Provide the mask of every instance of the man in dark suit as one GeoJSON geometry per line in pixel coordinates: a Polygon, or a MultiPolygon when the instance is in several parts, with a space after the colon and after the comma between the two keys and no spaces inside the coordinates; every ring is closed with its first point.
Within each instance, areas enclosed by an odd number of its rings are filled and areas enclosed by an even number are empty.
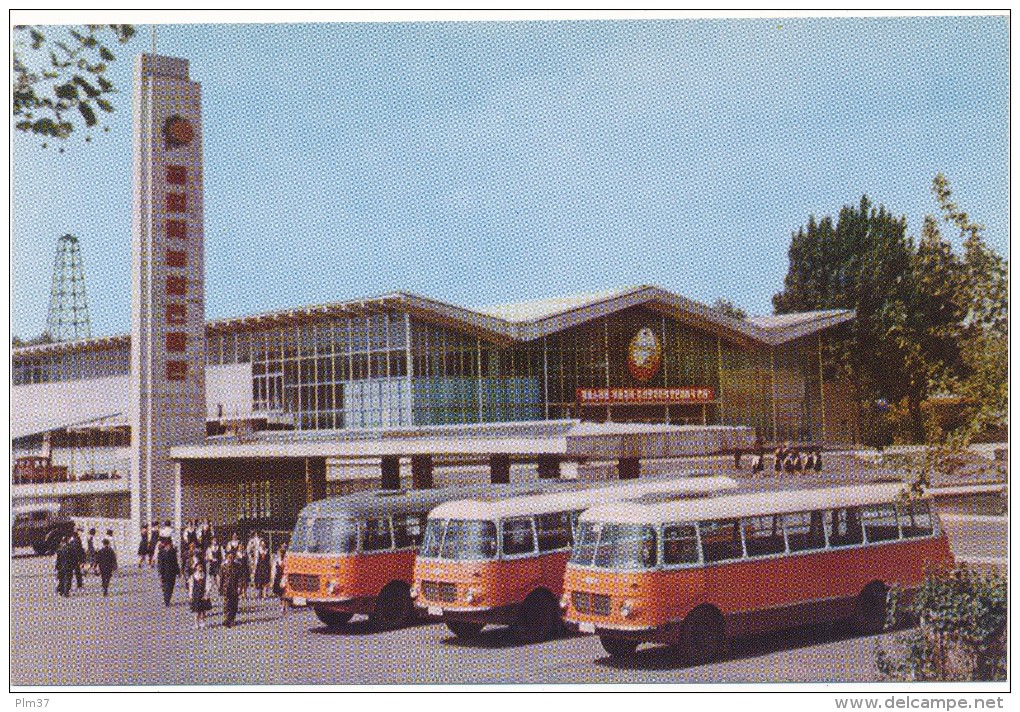
{"type": "Polygon", "coordinates": [[[108,595],[109,584],[113,574],[117,567],[116,555],[111,546],[109,539],[104,539],[101,548],[97,551],[95,556],[97,568],[100,576],[102,589],[104,597],[108,595]]]}
{"type": "Polygon", "coordinates": [[[160,540],[157,557],[157,568],[159,573],[165,606],[170,607],[176,580],[180,573],[180,568],[176,549],[170,538],[160,540]]]}
{"type": "Polygon", "coordinates": [[[61,542],[56,551],[55,569],[57,573],[57,590],[58,594],[64,597],[69,597],[73,572],[73,555],[70,542],[70,537],[65,537],[61,542]]]}
{"type": "Polygon", "coordinates": [[[226,558],[220,572],[220,593],[224,600],[224,611],[225,615],[224,626],[228,628],[233,625],[237,615],[240,595],[242,571],[237,559],[239,555],[243,557],[243,553],[232,547],[227,549],[226,558]]]}
{"type": "Polygon", "coordinates": [[[81,537],[81,529],[76,529],[70,543],[72,555],[72,570],[77,586],[79,590],[83,589],[83,569],[86,562],[86,554],[81,537]]]}

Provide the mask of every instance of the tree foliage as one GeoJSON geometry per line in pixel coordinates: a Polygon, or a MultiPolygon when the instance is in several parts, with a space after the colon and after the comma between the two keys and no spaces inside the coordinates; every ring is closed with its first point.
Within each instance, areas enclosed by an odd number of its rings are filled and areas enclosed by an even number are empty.
{"type": "MultiPolygon", "coordinates": [[[[911,681],[989,681],[1006,679],[1006,642],[1008,595],[1006,578],[997,572],[982,574],[962,566],[950,571],[929,572],[916,594],[909,610],[910,617],[918,622],[918,628],[896,638],[897,652],[891,652],[880,646],[876,648],[877,664],[881,675],[888,680],[911,681]]],[[[895,604],[890,611],[890,618],[895,618],[897,614],[895,604]]]]}
{"type": "Polygon", "coordinates": [[[746,312],[742,309],[738,307],[729,300],[724,298],[719,298],[712,305],[713,309],[725,315],[738,320],[745,320],[747,316],[746,312]]]}
{"type": "MultiPolygon", "coordinates": [[[[60,27],[14,26],[12,36],[12,109],[15,129],[50,139],[66,140],[79,124],[84,124],[86,131],[100,125],[100,113],[114,112],[114,106],[109,97],[117,90],[107,75],[110,63],[117,58],[110,48],[113,43],[124,44],[136,34],[133,25],[87,25],[79,27],[60,27]]],[[[91,135],[86,133],[86,141],[91,140],[91,135]]]]}
{"type": "Polygon", "coordinates": [[[839,308],[856,310],[856,320],[828,352],[829,367],[853,383],[867,408],[866,422],[878,424],[869,435],[873,444],[884,444],[895,439],[921,443],[933,435],[926,431],[923,404],[933,396],[953,394],[966,403],[966,427],[971,434],[1004,417],[1007,395],[1008,263],[983,242],[983,228],[952,202],[949,181],[939,173],[931,184],[946,221],[959,227],[964,249],[962,258],[942,235],[936,217],[926,217],[917,242],[907,236],[905,218],[894,218],[884,207],[874,208],[865,195],[857,206],[844,206],[835,222],[829,217],[813,218],[792,236],[785,289],[772,298],[777,313],[839,308]]]}

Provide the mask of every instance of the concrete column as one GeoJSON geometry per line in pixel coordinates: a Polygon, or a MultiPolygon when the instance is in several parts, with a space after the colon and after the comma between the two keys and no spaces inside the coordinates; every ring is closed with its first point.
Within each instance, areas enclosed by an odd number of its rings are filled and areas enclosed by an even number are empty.
{"type": "Polygon", "coordinates": [[[306,502],[309,503],[326,498],[326,469],[325,458],[305,458],[305,470],[306,502]]]}
{"type": "Polygon", "coordinates": [[[413,489],[431,489],[433,486],[433,463],[431,454],[425,454],[412,456],[411,460],[412,480],[412,485],[413,489]]]}
{"type": "Polygon", "coordinates": [[[621,457],[618,461],[618,476],[620,480],[637,479],[640,475],[640,462],[639,458],[633,457],[621,457]]]}
{"type": "Polygon", "coordinates": [[[400,462],[398,456],[383,456],[381,459],[381,488],[385,490],[398,490],[401,488],[400,477],[400,462]]]}
{"type": "Polygon", "coordinates": [[[558,458],[554,456],[543,455],[538,458],[538,475],[540,479],[558,479],[560,475],[560,463],[558,458]]]}
{"type": "Polygon", "coordinates": [[[490,482],[494,484],[506,483],[510,483],[510,456],[505,454],[490,454],[490,482]]]}

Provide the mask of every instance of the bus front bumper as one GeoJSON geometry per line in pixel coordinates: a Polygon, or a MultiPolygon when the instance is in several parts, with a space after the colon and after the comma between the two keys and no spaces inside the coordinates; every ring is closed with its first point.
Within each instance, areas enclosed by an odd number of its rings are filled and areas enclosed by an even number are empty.
{"type": "Polygon", "coordinates": [[[420,613],[452,621],[504,625],[510,624],[515,618],[518,608],[518,604],[510,604],[502,606],[452,606],[430,602],[424,603],[416,602],[416,608],[420,613]]]}

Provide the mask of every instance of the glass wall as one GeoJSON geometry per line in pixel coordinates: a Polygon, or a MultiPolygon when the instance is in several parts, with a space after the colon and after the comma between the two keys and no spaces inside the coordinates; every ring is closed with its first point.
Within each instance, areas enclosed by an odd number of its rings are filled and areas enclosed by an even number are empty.
{"type": "Polygon", "coordinates": [[[12,386],[52,382],[80,380],[113,376],[128,375],[130,367],[130,356],[129,345],[113,346],[107,348],[81,348],[57,353],[27,356],[12,353],[12,386]]]}

